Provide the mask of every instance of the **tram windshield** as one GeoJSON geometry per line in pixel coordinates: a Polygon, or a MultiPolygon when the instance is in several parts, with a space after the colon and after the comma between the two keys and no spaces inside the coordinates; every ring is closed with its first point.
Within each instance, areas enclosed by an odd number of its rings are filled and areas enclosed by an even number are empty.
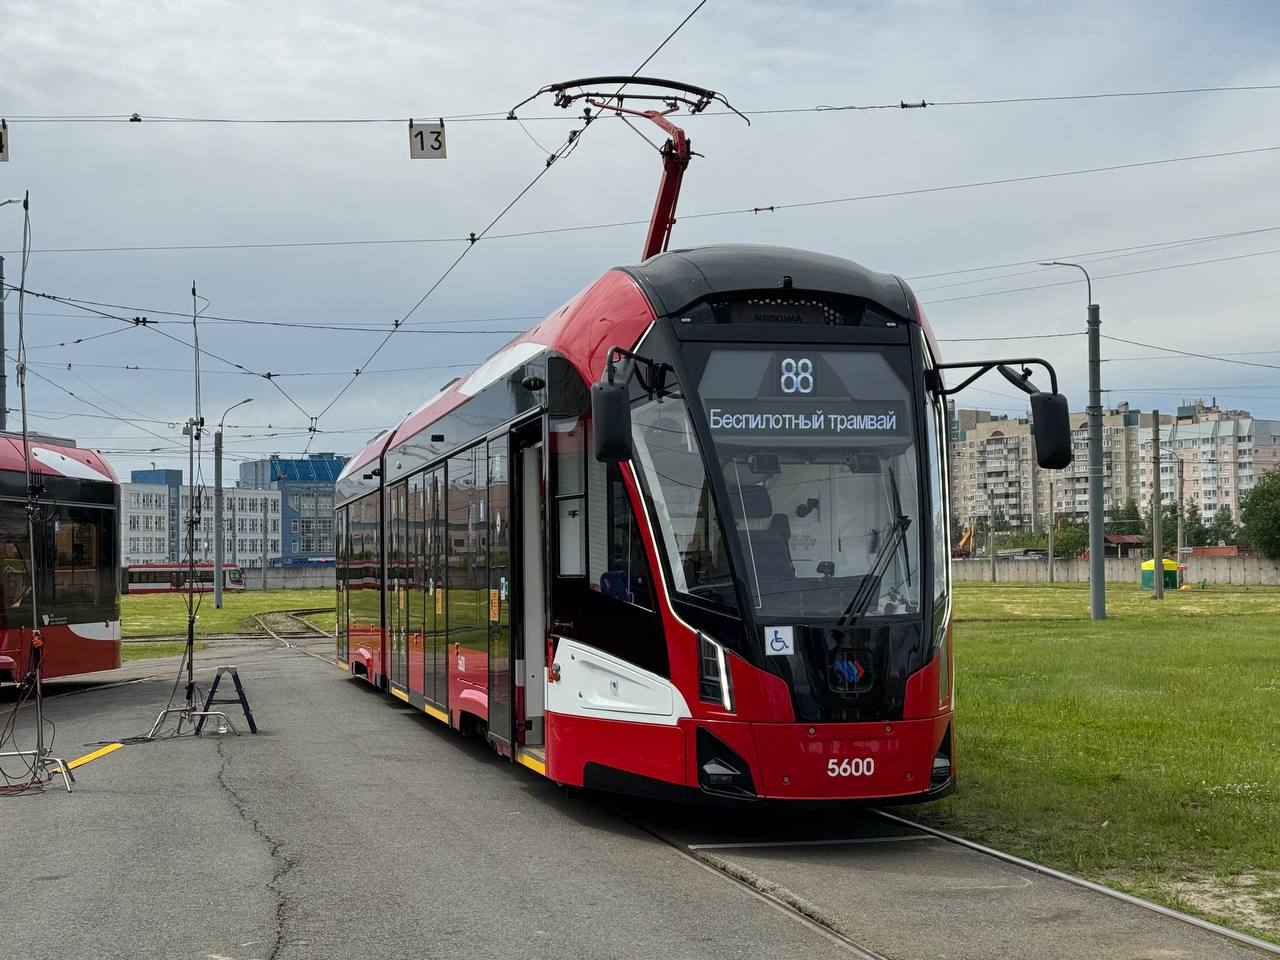
{"type": "Polygon", "coordinates": [[[648,476],[678,590],[715,601],[732,604],[731,578],[720,530],[736,538],[744,568],[740,573],[756,616],[766,620],[803,618],[848,623],[862,615],[907,616],[919,612],[922,532],[918,459],[915,444],[909,348],[894,346],[810,349],[723,345],[710,348],[698,382],[698,400],[709,426],[712,454],[704,459],[684,405],[671,395],[642,404],[632,413],[637,461],[648,476]],[[709,467],[722,474],[726,496],[723,523],[718,525],[707,473],[709,467]]]}

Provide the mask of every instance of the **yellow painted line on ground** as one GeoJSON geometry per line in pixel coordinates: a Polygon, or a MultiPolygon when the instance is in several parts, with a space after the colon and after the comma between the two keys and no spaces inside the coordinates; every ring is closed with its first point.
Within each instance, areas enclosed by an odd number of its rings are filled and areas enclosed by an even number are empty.
{"type": "Polygon", "coordinates": [[[423,709],[427,714],[440,721],[447,724],[449,720],[447,713],[429,705],[424,705],[423,709]]]}
{"type": "Polygon", "coordinates": [[[516,756],[516,761],[543,776],[546,776],[546,767],[545,763],[526,753],[517,749],[516,756]]]}
{"type": "Polygon", "coordinates": [[[409,702],[409,697],[407,693],[398,690],[393,687],[390,691],[395,697],[405,702],[409,702]]]}
{"type": "MultiPolygon", "coordinates": [[[[66,767],[73,769],[111,753],[123,747],[123,743],[116,742],[103,747],[79,758],[68,762],[66,767]]],[[[60,772],[55,769],[55,773],[60,772]]]]}
{"type": "Polygon", "coordinates": [[[349,670],[349,665],[346,661],[338,660],[336,665],[340,668],[344,670],[349,670]]]}

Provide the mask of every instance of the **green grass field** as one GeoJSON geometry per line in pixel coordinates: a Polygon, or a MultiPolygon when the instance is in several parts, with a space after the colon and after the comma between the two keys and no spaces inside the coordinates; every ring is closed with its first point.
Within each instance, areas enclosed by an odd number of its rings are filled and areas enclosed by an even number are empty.
{"type": "Polygon", "coordinates": [[[951,832],[1274,939],[1280,937],[1280,589],[1219,587],[1204,591],[1168,591],[1159,603],[1135,586],[1108,585],[1108,620],[1096,623],[1088,619],[1088,584],[1038,585],[963,583],[957,585],[955,638],[959,788],[956,796],[911,813],[951,832]]]}
{"type": "MultiPolygon", "coordinates": [[[[250,617],[254,614],[283,610],[330,607],[334,605],[335,592],[331,589],[238,591],[224,593],[224,604],[221,609],[215,608],[212,593],[197,598],[200,604],[197,616],[196,631],[198,636],[237,633],[257,633],[261,631],[250,617]]],[[[187,603],[185,594],[164,593],[146,595],[132,594],[121,597],[122,635],[126,638],[185,636],[187,628],[187,603]]]]}
{"type": "MultiPolygon", "coordinates": [[[[121,656],[122,662],[126,662],[163,657],[181,655],[186,644],[182,642],[132,642],[123,644],[121,650],[121,656]]],[[[209,644],[202,642],[197,642],[194,647],[198,650],[206,648],[209,644]]]]}

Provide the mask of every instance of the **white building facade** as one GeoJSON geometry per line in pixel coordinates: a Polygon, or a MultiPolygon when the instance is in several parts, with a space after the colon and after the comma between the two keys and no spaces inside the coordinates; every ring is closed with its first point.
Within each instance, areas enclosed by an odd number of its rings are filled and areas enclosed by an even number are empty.
{"type": "MultiPolygon", "coordinates": [[[[265,559],[268,566],[278,566],[281,558],[280,505],[280,491],[231,488],[223,491],[224,562],[235,564],[243,569],[261,568],[265,559]]],[[[198,562],[213,562],[215,552],[214,529],[214,492],[206,489],[202,498],[200,519],[196,529],[196,558],[198,562]]],[[[184,489],[181,495],[181,515],[185,523],[190,494],[184,489]]]]}
{"type": "Polygon", "coordinates": [[[126,566],[148,563],[163,563],[169,561],[169,488],[162,484],[121,483],[120,537],[121,565],[126,566]]]}

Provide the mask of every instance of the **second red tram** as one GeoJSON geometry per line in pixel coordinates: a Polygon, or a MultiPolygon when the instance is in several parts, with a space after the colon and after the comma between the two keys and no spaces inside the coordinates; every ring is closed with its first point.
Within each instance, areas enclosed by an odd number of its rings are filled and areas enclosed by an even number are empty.
{"type": "MultiPolygon", "coordinates": [[[[453,383],[352,460],[337,483],[339,664],[453,727],[485,735],[499,752],[560,783],[672,798],[812,800],[926,800],[946,794],[955,783],[946,390],[936,342],[913,294],[902,280],[835,257],[783,248],[729,245],[668,252],[609,272],[468,376],[453,383]]],[[[1071,460],[1063,397],[1037,392],[1032,398],[1041,465],[1059,468],[1071,460]]],[[[1030,394],[1028,373],[1000,368],[1030,394]]]]}
{"type": "MultiPolygon", "coordinates": [[[[126,568],[125,592],[131,594],[181,592],[213,592],[215,588],[215,564],[208,562],[196,563],[193,581],[190,565],[185,563],[155,563],[133,564],[126,568]]],[[[223,588],[228,591],[243,591],[245,587],[242,569],[233,563],[225,563],[222,570],[223,588]]]]}
{"type": "MultiPolygon", "coordinates": [[[[119,589],[119,487],[111,466],[94,451],[32,435],[29,445],[32,484],[39,488],[35,513],[35,564],[38,611],[43,642],[42,676],[46,679],[117,668],[121,664],[119,589]]],[[[28,494],[22,438],[16,434],[0,433],[0,682],[21,682],[32,664],[32,600],[31,555],[27,507],[28,494]]]]}

